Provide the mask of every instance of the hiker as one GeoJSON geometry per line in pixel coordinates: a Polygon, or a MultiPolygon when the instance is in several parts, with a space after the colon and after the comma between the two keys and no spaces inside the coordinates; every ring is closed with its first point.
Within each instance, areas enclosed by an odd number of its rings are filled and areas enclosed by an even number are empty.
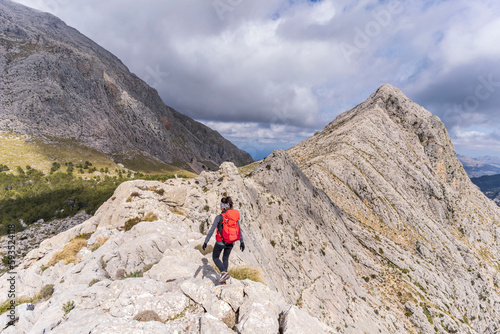
{"type": "Polygon", "coordinates": [[[240,240],[240,250],[244,252],[245,246],[243,236],[240,229],[239,224],[240,215],[238,210],[233,209],[233,202],[230,196],[221,198],[220,208],[222,212],[215,219],[207,235],[202,248],[205,250],[210,239],[217,227],[216,242],[213,249],[212,257],[215,264],[222,274],[219,281],[220,284],[225,284],[225,282],[229,277],[228,270],[229,260],[229,256],[236,240],[240,240]],[[219,257],[222,251],[223,251],[222,262],[219,257]]]}

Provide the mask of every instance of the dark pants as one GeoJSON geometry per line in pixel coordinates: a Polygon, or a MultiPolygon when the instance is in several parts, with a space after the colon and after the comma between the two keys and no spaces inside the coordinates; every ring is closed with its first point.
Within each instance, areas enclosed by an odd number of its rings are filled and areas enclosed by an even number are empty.
{"type": "Polygon", "coordinates": [[[216,242],[213,251],[212,257],[215,264],[217,266],[221,273],[223,272],[227,272],[229,263],[229,256],[232,250],[234,244],[233,243],[227,244],[216,242]],[[222,251],[223,251],[222,263],[219,258],[222,251]]]}

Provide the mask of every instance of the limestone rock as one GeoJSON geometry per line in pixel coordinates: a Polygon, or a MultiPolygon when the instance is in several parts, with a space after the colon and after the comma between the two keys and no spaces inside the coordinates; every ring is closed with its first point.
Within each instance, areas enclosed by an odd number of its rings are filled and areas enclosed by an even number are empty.
{"type": "Polygon", "coordinates": [[[234,334],[235,332],[226,326],[227,325],[209,313],[206,313],[201,317],[200,322],[200,333],[207,334],[234,334]]]}
{"type": "Polygon", "coordinates": [[[291,306],[283,315],[280,321],[282,322],[281,326],[283,334],[292,334],[296,333],[307,334],[325,334],[332,333],[334,329],[332,329],[318,321],[317,319],[310,316],[305,312],[301,310],[295,306],[291,306]]]}
{"type": "MultiPolygon", "coordinates": [[[[500,227],[499,208],[470,183],[453,154],[453,148],[441,123],[432,115],[406,98],[396,88],[384,86],[364,103],[339,117],[323,131],[287,152],[277,151],[258,163],[249,175],[241,175],[232,163],[223,163],[219,171],[202,173],[194,179],[173,179],[165,182],[135,181],[123,183],[111,198],[87,221],[41,243],[40,247],[30,252],[17,270],[17,292],[26,298],[34,297],[45,285],[54,284],[54,294],[45,301],[39,301],[30,315],[21,313],[19,322],[27,332],[65,332],[72,326],[86,333],[146,331],[198,333],[202,332],[277,333],[306,332],[313,327],[316,333],[383,333],[497,333],[500,327],[499,294],[500,275],[498,268],[500,227]],[[230,268],[241,274],[244,268],[260,269],[263,283],[231,277],[226,286],[214,286],[218,277],[209,254],[203,256],[200,250],[206,232],[219,212],[219,201],[223,193],[231,195],[241,215],[241,227],[247,249],[241,253],[237,243],[231,253],[230,268]],[[46,268],[51,258],[81,233],[93,233],[77,262],[67,264],[63,261],[46,268]],[[140,311],[155,311],[165,322],[139,322],[133,319],[140,311]],[[150,212],[159,219],[149,222],[140,222],[128,230],[123,229],[127,220],[150,212]],[[65,316],[62,305],[73,300],[76,307],[65,316]],[[98,249],[93,248],[102,237],[108,238],[98,249]],[[131,192],[141,192],[131,201],[126,201],[131,192]],[[163,197],[149,189],[164,188],[163,197]],[[173,198],[176,202],[165,203],[165,198],[173,198]]],[[[0,280],[0,295],[6,295],[9,288],[4,275],[0,280]]]]}

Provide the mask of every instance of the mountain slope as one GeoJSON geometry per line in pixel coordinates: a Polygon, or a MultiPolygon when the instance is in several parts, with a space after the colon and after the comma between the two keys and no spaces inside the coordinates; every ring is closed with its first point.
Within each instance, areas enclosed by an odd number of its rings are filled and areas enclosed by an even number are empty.
{"type": "MultiPolygon", "coordinates": [[[[331,332],[338,333],[497,333],[500,327],[499,209],[471,184],[457,160],[444,128],[437,118],[407,99],[400,91],[390,86],[383,86],[363,104],[340,116],[323,131],[288,151],[296,162],[285,152],[277,151],[241,174],[232,163],[223,163],[217,172],[204,172],[192,180],[174,179],[164,182],[134,181],[123,183],[91,219],[42,243],[39,248],[29,253],[17,270],[17,295],[33,298],[48,285],[54,285],[53,295],[46,301],[37,302],[34,312],[25,310],[26,304],[18,306],[19,322],[27,331],[48,329],[55,333],[78,327],[85,333],[102,331],[98,324],[107,324],[117,332],[128,328],[145,329],[133,318],[146,309],[161,312],[161,319],[175,317],[163,325],[152,321],[155,330],[183,330],[194,333],[227,332],[226,325],[242,333],[287,333],[278,320],[281,311],[302,310],[297,322],[313,326],[311,333],[331,332]],[[217,213],[220,197],[226,193],[232,196],[239,211],[247,250],[242,253],[235,247],[231,255],[231,267],[247,265],[261,269],[269,289],[232,279],[228,290],[213,288],[210,254],[204,257],[194,248],[201,245],[206,231],[217,213]],[[52,260],[55,255],[71,246],[77,236],[85,237],[74,263],[52,260]],[[60,307],[69,300],[75,300],[76,308],[65,318],[60,307]],[[220,320],[211,327],[199,327],[212,316],[220,320]],[[142,270],[144,278],[126,278],[127,285],[121,279],[142,270]],[[165,288],[172,300],[179,300],[181,306],[166,303],[165,288]],[[305,313],[315,317],[331,328],[310,319],[305,313]],[[187,305],[183,296],[191,298],[195,303],[187,305]],[[146,284],[152,288],[142,298],[146,284]],[[251,328],[256,323],[267,327],[251,328]],[[125,227],[135,222],[130,231],[125,227]],[[183,305],[187,311],[178,313],[183,305]]],[[[0,280],[0,295],[7,295],[9,285],[4,275],[0,280]]],[[[5,313],[0,318],[0,325],[8,321],[5,313]]],[[[308,333],[302,328],[288,333],[308,333]]]]}
{"type": "MultiPolygon", "coordinates": [[[[500,327],[498,309],[499,302],[500,210],[471,183],[457,158],[445,128],[439,119],[411,101],[396,88],[385,84],[364,103],[338,117],[321,132],[292,148],[289,153],[315,186],[324,190],[339,207],[357,218],[356,228],[372,235],[371,244],[365,245],[365,255],[377,263],[388,260],[409,275],[402,278],[386,276],[388,288],[371,284],[370,288],[383,294],[414,313],[423,304],[432,317],[443,311],[467,322],[477,332],[493,333],[500,327]],[[398,246],[397,252],[389,255],[384,247],[376,246],[385,239],[398,246]]],[[[360,266],[358,273],[366,271],[360,266]]]]}
{"type": "Polygon", "coordinates": [[[218,166],[222,161],[233,161],[239,166],[253,161],[250,156],[237,148],[216,132],[165,105],[156,91],[130,72],[117,58],[54,16],[39,12],[7,0],[0,0],[0,79],[0,132],[12,132],[42,137],[72,139],[79,143],[115,157],[119,160],[132,160],[136,157],[153,157],[161,161],[197,171],[218,166]]]}
{"type": "MultiPolygon", "coordinates": [[[[285,300],[275,288],[302,282],[299,276],[289,282],[278,274],[275,266],[278,261],[255,218],[260,210],[267,210],[252,199],[255,195],[260,203],[267,203],[268,195],[264,188],[249,178],[243,180],[233,163],[224,163],[219,172],[203,173],[194,180],[175,179],[162,183],[154,181],[133,181],[122,184],[111,199],[100,208],[93,218],[42,243],[39,248],[29,253],[17,270],[17,296],[30,301],[49,286],[53,286],[53,293],[35,305],[34,311],[26,311],[26,303],[16,307],[16,313],[19,318],[16,327],[8,325],[8,312],[0,316],[0,328],[5,328],[4,333],[26,333],[32,331],[90,333],[135,333],[142,330],[152,332],[219,333],[275,333],[332,333],[332,329],[285,300]],[[230,191],[237,200],[244,219],[244,231],[248,250],[242,254],[235,248],[231,257],[231,267],[241,264],[263,267],[269,287],[246,280],[242,281],[231,278],[227,286],[215,288],[216,272],[209,263],[209,256],[203,256],[198,249],[205,239],[200,231],[216,215],[207,202],[217,209],[220,196],[223,191],[230,191]],[[76,256],[75,263],[65,263],[65,257],[60,257],[61,261],[51,261],[54,256],[70,249],[79,238],[84,244],[76,256]],[[144,311],[155,312],[158,320],[144,324],[134,319],[144,311]],[[65,317],[61,306],[73,300],[76,307],[65,317]],[[130,220],[138,218],[136,224],[129,229],[130,220]]],[[[0,295],[11,287],[0,281],[0,295]]],[[[289,259],[296,269],[288,271],[295,274],[298,263],[296,259],[289,259]]],[[[272,227],[265,224],[266,231],[272,227]]]]}

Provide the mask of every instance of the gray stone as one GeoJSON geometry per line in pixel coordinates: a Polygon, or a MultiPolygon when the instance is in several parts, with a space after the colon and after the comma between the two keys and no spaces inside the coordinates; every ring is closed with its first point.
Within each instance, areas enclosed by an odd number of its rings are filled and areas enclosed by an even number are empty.
{"type": "Polygon", "coordinates": [[[208,313],[201,317],[200,322],[200,334],[234,334],[235,332],[226,326],[227,325],[215,317],[208,313]]]}
{"type": "Polygon", "coordinates": [[[312,317],[308,314],[295,306],[291,306],[283,315],[280,320],[281,322],[282,334],[292,334],[296,333],[307,334],[326,334],[333,333],[333,329],[327,326],[322,323],[317,319],[312,317]]]}

